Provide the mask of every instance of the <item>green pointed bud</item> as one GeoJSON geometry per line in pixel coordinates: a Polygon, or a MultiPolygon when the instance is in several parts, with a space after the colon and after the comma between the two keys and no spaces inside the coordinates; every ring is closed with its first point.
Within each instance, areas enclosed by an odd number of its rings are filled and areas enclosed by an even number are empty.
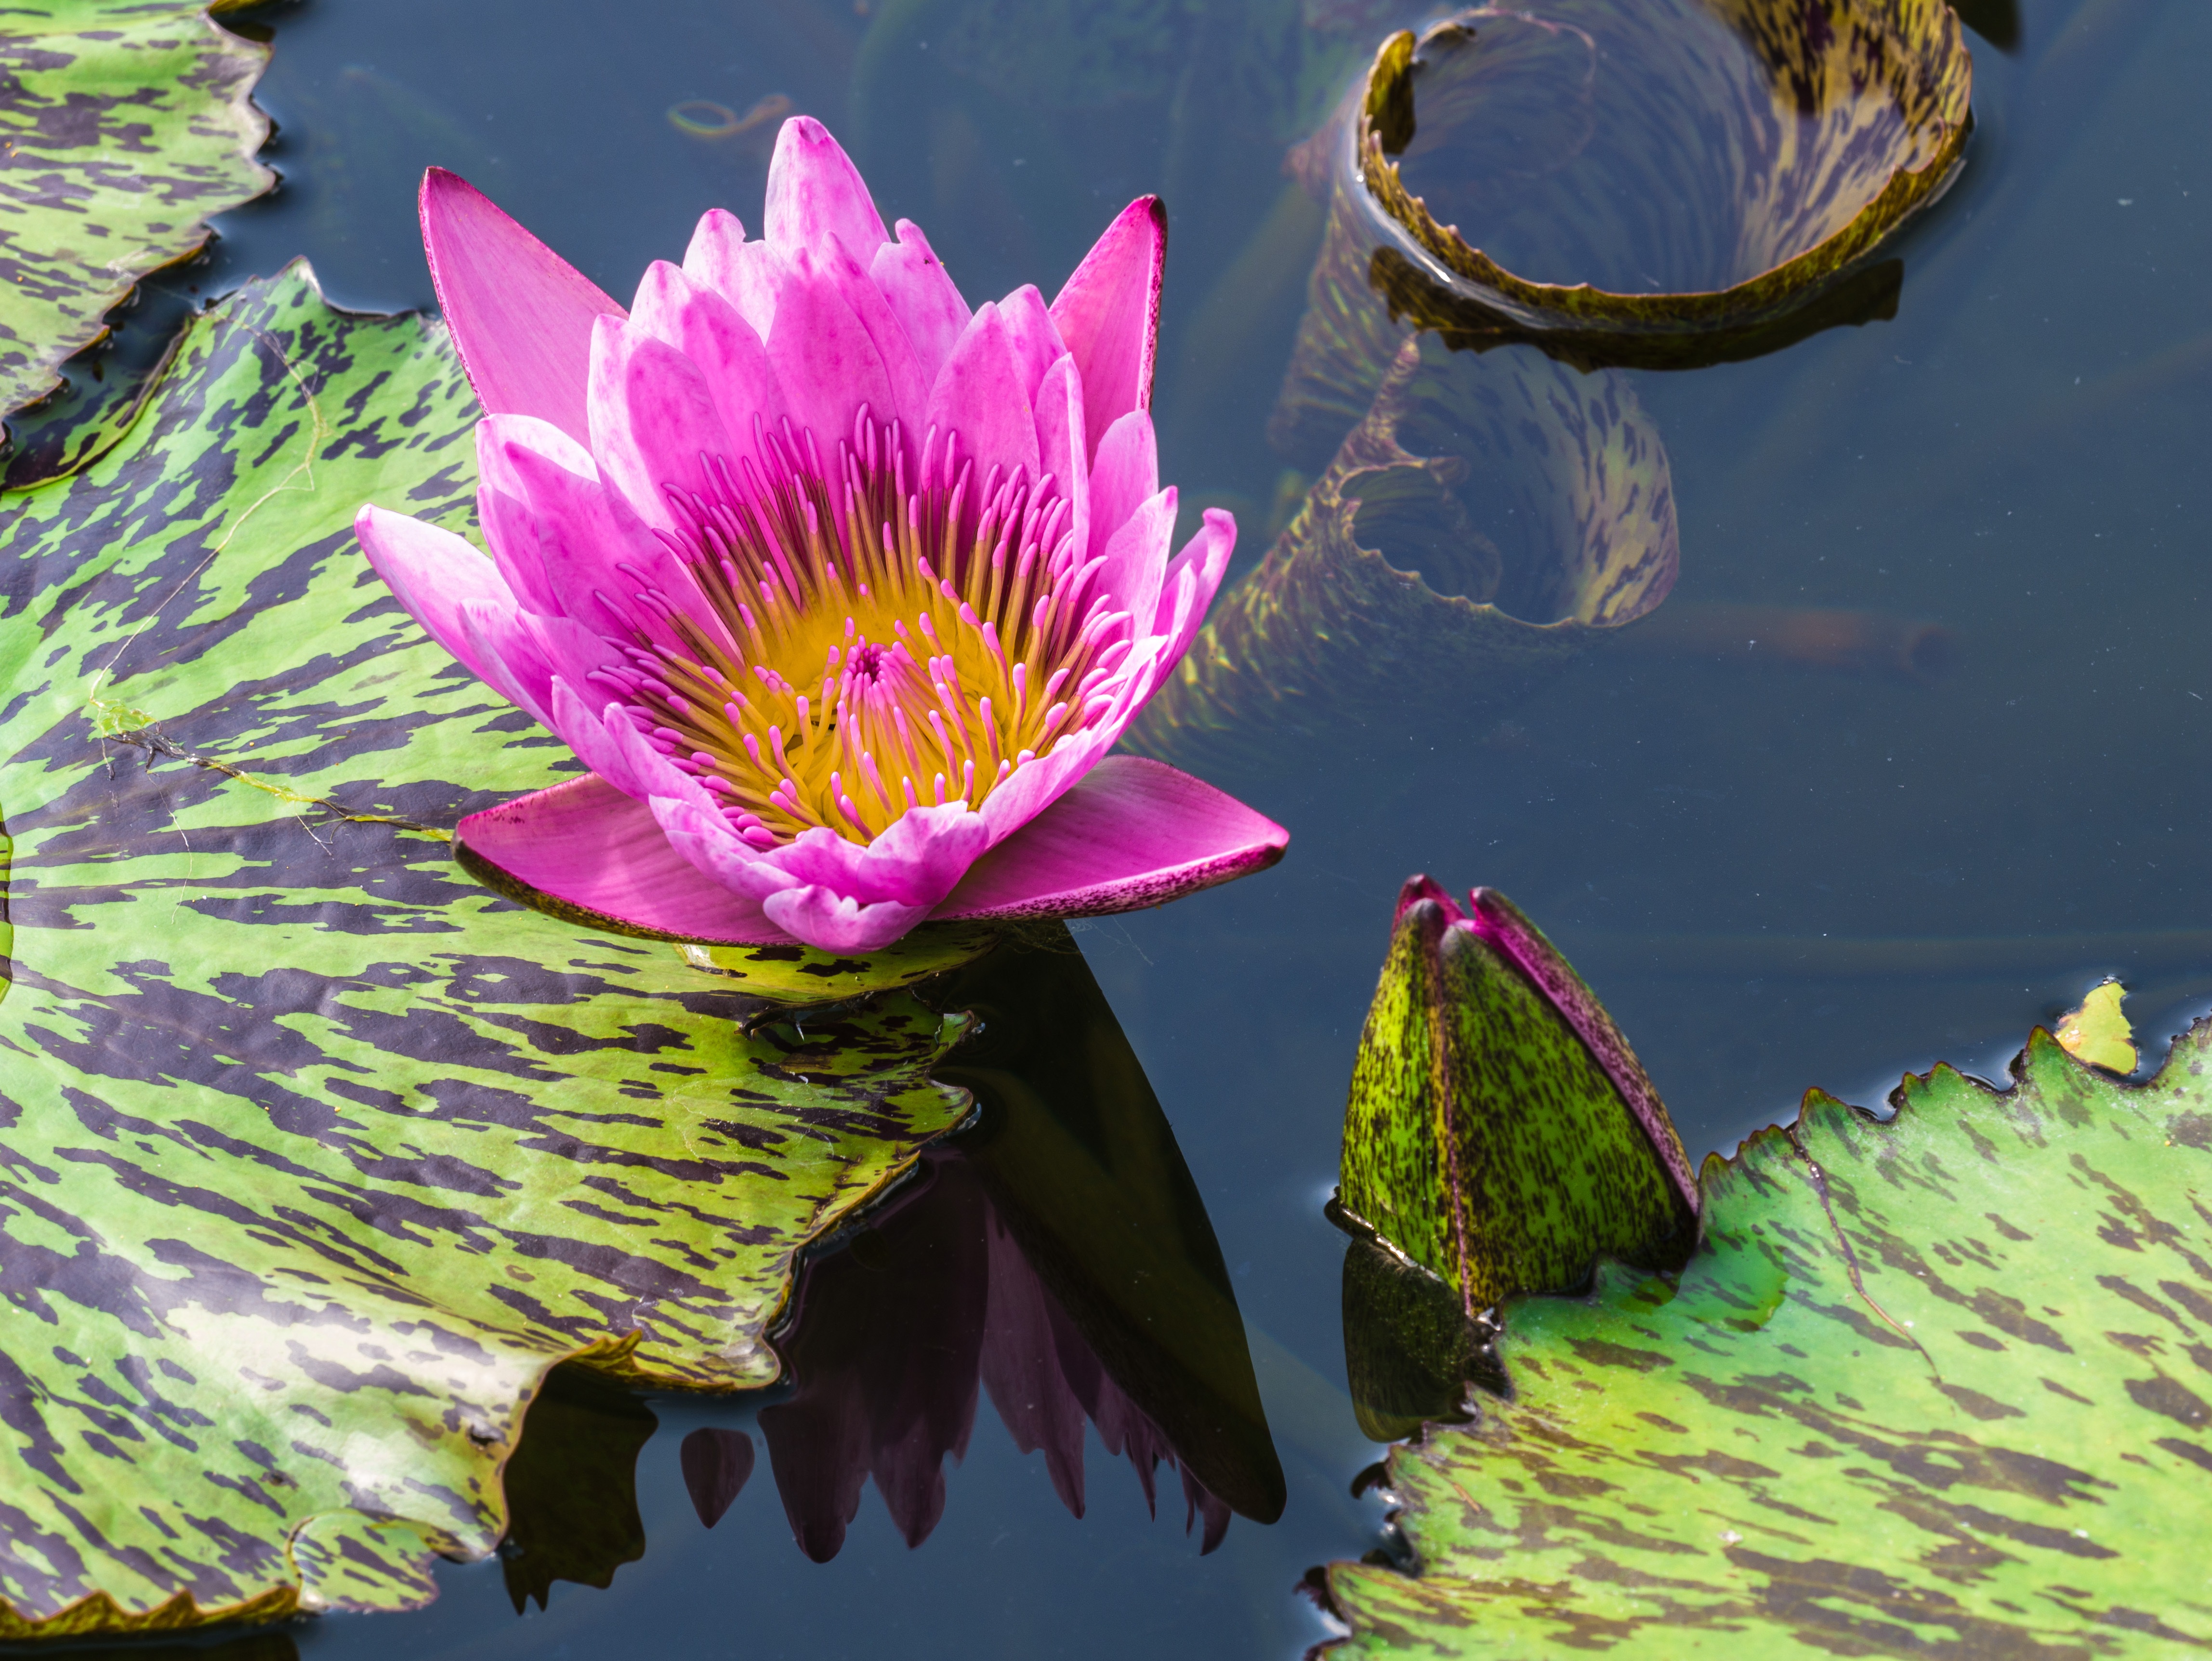
{"type": "Polygon", "coordinates": [[[1679,1264],[1696,1244],[1698,1203],[1696,1177],[1662,1103],[1626,1042],[1584,983],[1534,926],[1498,893],[1476,888],[1464,912],[1429,878],[1414,877],[1401,893],[1391,947],[1362,1037],[1346,1112],[1339,1201],[1353,1225],[1441,1278],[1469,1317],[1518,1293],[1564,1292],[1581,1285],[1601,1256],[1653,1268],[1679,1264]]]}

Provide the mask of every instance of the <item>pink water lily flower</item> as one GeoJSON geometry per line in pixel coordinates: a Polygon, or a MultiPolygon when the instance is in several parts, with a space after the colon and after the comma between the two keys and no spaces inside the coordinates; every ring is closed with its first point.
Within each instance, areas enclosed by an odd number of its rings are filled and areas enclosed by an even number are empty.
{"type": "Polygon", "coordinates": [[[1113,222],[1048,307],[1031,286],[971,311],[915,225],[888,236],[856,168],[818,122],[797,117],[779,135],[759,239],[720,210],[701,220],[681,265],[655,263],[627,313],[461,179],[433,169],[421,196],[426,249],[443,311],[486,416],[477,429],[485,559],[459,536],[371,505],[356,524],[361,545],[409,612],[465,666],[570,745],[590,774],[461,820],[465,853],[560,907],[629,929],[708,942],[796,941],[844,952],[882,947],[924,920],[1062,916],[1150,905],[1274,862],[1288,839],[1281,827],[1173,768],[1107,751],[1186,650],[1223,575],[1236,527],[1220,511],[1170,560],[1176,491],[1160,486],[1149,404],[1165,235],[1158,201],[1139,199],[1113,222]]]}

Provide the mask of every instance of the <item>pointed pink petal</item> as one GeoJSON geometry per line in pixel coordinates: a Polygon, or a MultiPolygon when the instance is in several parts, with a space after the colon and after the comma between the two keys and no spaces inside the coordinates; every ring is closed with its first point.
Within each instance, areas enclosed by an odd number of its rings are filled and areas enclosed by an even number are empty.
{"type": "Polygon", "coordinates": [[[1235,545],[1237,529],[1233,516],[1225,510],[1209,508],[1203,513],[1202,525],[1168,569],[1157,617],[1152,632],[1164,638],[1158,672],[1163,678],[1182,658],[1202,624],[1206,612],[1220,586],[1235,545]]]}
{"type": "Polygon", "coordinates": [[[622,307],[465,181],[442,168],[431,167],[421,185],[419,209],[427,259],[439,303],[473,387],[488,414],[521,413],[545,418],[580,441],[588,432],[585,396],[592,324],[599,315],[624,316],[622,307]]]}
{"type": "Polygon", "coordinates": [[[826,462],[835,456],[837,444],[851,437],[854,416],[864,405],[879,417],[890,417],[898,405],[891,379],[877,345],[843,292],[843,273],[804,249],[786,255],[781,266],[775,319],[766,344],[793,423],[811,433],[826,462]]]}
{"type": "Polygon", "coordinates": [[[911,808],[864,846],[817,827],[762,856],[791,884],[819,885],[865,904],[891,900],[927,910],[951,891],[989,843],[989,830],[981,815],[958,804],[911,808]]]}
{"type": "Polygon", "coordinates": [[[760,338],[732,303],[713,288],[696,282],[672,264],[656,261],[648,270],[636,294],[631,321],[635,326],[681,353],[702,374],[732,450],[731,460],[752,454],[756,421],[771,429],[779,427],[787,412],[781,388],[760,338]]]}
{"type": "Polygon", "coordinates": [[[1137,509],[1159,492],[1157,447],[1151,417],[1145,411],[1133,411],[1121,417],[1093,447],[1090,479],[1091,514],[1090,557],[1103,553],[1108,541],[1137,509]]]}
{"type": "Polygon", "coordinates": [[[714,208],[700,219],[684,259],[682,269],[692,281],[714,289],[729,301],[764,343],[773,321],[780,265],[767,243],[746,240],[743,224],[726,210],[714,208]]]}
{"type": "Polygon", "coordinates": [[[1103,914],[1154,905],[1272,865],[1280,858],[1289,838],[1284,829],[1207,784],[1148,758],[1118,755],[1106,757],[1037,817],[980,860],[932,916],[943,919],[1042,917],[1103,914]]]}
{"type": "Polygon", "coordinates": [[[672,846],[647,805],[626,797],[601,778],[586,776],[463,818],[454,834],[457,845],[523,887],[585,914],[584,921],[623,932],[645,932],[662,938],[712,943],[773,943],[788,938],[751,903],[707,879],[672,846]]]}
{"type": "Polygon", "coordinates": [[[408,613],[443,648],[477,677],[507,695],[501,683],[506,678],[495,661],[484,655],[462,618],[462,605],[474,600],[509,614],[517,610],[515,599],[495,564],[459,536],[405,515],[365,505],[356,516],[356,535],[369,562],[408,613]]]}
{"type": "Polygon", "coordinates": [[[1051,306],[1053,317],[1085,380],[1088,432],[1101,438],[1122,415],[1149,407],[1157,348],[1159,297],[1164,271],[1166,234],[1165,210],[1158,198],[1146,196],[1133,202],[1116,218],[1077,268],[1051,306]]]}
{"type": "Polygon", "coordinates": [[[596,326],[592,347],[589,396],[592,454],[605,484],[612,488],[646,526],[653,531],[680,531],[686,526],[667,494],[672,488],[694,496],[715,493],[705,458],[731,454],[731,444],[704,377],[684,354],[627,322],[608,318],[596,326]]]}
{"type": "Polygon", "coordinates": [[[714,799],[696,777],[678,768],[640,733],[636,716],[597,685],[578,690],[557,677],[551,684],[551,727],[596,775],[629,799],[652,803],[667,800],[714,812],[714,799]]]}
{"type": "Polygon", "coordinates": [[[932,384],[972,313],[919,228],[902,219],[897,223],[898,240],[878,246],[870,265],[870,274],[891,310],[903,326],[925,380],[932,384]]]}
{"type": "Polygon", "coordinates": [[[882,220],[856,167],[821,123],[809,116],[787,119],[779,133],[768,177],[763,231],[765,240],[784,247],[816,246],[823,234],[835,234],[865,267],[886,236],[882,220]]]}
{"type": "MultiPolygon", "coordinates": [[[[619,645],[569,618],[524,612],[520,619],[530,635],[537,654],[554,678],[565,683],[595,709],[617,695],[614,687],[597,678],[597,672],[624,664],[627,660],[619,645]]],[[[558,719],[548,719],[547,725],[574,747],[558,719]]],[[[553,715],[554,707],[550,701],[545,707],[549,716],[553,715]]]]}
{"type": "Polygon", "coordinates": [[[1023,285],[998,302],[1011,347],[1018,367],[1024,395],[1033,402],[1045,374],[1054,363],[1071,355],[1035,285],[1023,285]]]}
{"type": "Polygon", "coordinates": [[[474,599],[460,602],[458,621],[475,657],[484,664],[483,678],[543,726],[551,726],[549,717],[552,669],[538,646],[526,617],[510,603],[474,599]]]}
{"type": "Polygon", "coordinates": [[[1063,356],[1048,369],[1038,391],[1035,409],[1042,471],[1057,479],[1061,495],[1071,505],[1066,531],[1071,536],[1075,561],[1081,563],[1090,545],[1091,507],[1081,381],[1071,359],[1063,356]]]}
{"type": "Polygon", "coordinates": [[[979,485],[994,465],[1007,475],[1019,470],[1031,481],[1040,475],[1036,429],[1027,391],[1003,315],[996,303],[986,302],[977,311],[939,372],[930,398],[925,427],[959,436],[959,454],[974,460],[979,485]]]}
{"type": "Polygon", "coordinates": [[[878,350],[890,388],[890,405],[872,405],[871,413],[879,423],[899,419],[912,429],[923,417],[935,368],[925,373],[905,326],[872,277],[840,239],[828,236],[814,249],[798,256],[801,269],[811,271],[818,279],[832,282],[878,350]]]}
{"type": "Polygon", "coordinates": [[[602,636],[626,639],[640,630],[672,644],[659,617],[635,603],[641,583],[624,566],[635,567],[665,591],[681,592],[691,579],[622,501],[606,490],[588,450],[550,424],[527,416],[491,417],[477,425],[477,447],[481,479],[479,502],[485,536],[502,569],[538,565],[544,575],[535,591],[550,599],[562,612],[602,636]]]}
{"type": "Polygon", "coordinates": [[[1162,586],[1168,569],[1177,512],[1176,487],[1170,485],[1136,508],[1109,539],[1103,552],[1105,562],[1093,580],[1091,593],[1111,594],[1113,609],[1128,612],[1136,629],[1148,634],[1159,605],[1162,586]]]}

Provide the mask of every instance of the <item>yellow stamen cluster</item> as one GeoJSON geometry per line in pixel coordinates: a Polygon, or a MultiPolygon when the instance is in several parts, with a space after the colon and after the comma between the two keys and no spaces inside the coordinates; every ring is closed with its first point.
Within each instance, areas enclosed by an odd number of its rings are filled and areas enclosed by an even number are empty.
{"type": "Polygon", "coordinates": [[[628,648],[629,663],[599,676],[638,715],[651,742],[717,795],[733,828],[757,847],[772,847],[818,825],[865,843],[914,806],[981,803],[1024,765],[1093,719],[1111,697],[1100,690],[1130,648],[1130,619],[1092,588],[1100,561],[1086,560],[1069,502],[1051,480],[988,474],[975,489],[971,463],[954,463],[954,441],[930,434],[912,480],[899,428],[875,426],[864,412],[829,469],[809,435],[761,433],[762,461],[712,459],[713,495],[678,499],[690,534],[666,538],[696,582],[696,593],[641,593],[632,613],[657,619],[628,648]]]}

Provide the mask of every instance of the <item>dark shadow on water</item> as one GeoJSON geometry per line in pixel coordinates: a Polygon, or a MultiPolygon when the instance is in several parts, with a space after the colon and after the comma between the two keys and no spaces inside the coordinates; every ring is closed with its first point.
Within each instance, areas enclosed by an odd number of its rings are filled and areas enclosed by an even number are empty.
{"type": "Polygon", "coordinates": [[[511,1526],[499,1549],[507,1590],[519,1614],[532,1598],[544,1609],[556,1579],[605,1589],[620,1567],[643,1557],[647,1542],[635,1492],[637,1457],[658,1424],[655,1415],[629,1390],[570,1365],[555,1369],[526,1412],[525,1431],[504,1473],[511,1526]]]}
{"type": "Polygon", "coordinates": [[[1180,1471],[1188,1524],[1203,1524],[1202,1552],[1220,1543],[1233,1512],[1265,1524],[1280,1516],[1285,1493],[1225,1266],[1199,1196],[1158,1104],[1085,961],[1057,929],[1045,944],[1008,945],[939,988],[942,1005],[975,1012],[981,1030],[939,1077],[974,1091],[981,1111],[975,1129],[927,1158],[906,1190],[807,1268],[781,1348],[797,1387],[789,1399],[762,1410],[758,1422],[793,1533],[808,1557],[824,1562],[838,1553],[871,1477],[909,1547],[927,1540],[945,1508],[946,1465],[963,1455],[984,1391],[1022,1451],[1043,1450],[1055,1492],[1073,1515],[1084,1514],[1085,1426],[1133,1466],[1151,1502],[1162,1464],[1180,1471]]]}
{"type": "Polygon", "coordinates": [[[0,1656],[66,1658],[66,1661],[298,1661],[299,1649],[291,1633],[285,1629],[241,1630],[234,1627],[200,1634],[169,1633],[131,1639],[112,1637],[76,1641],[0,1644],[0,1656]]]}

